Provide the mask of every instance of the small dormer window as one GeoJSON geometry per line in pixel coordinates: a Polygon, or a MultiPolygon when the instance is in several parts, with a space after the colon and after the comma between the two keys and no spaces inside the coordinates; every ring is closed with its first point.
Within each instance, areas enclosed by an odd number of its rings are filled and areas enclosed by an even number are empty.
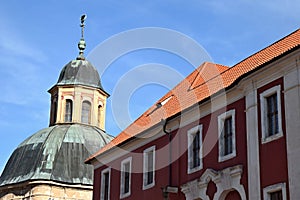
{"type": "Polygon", "coordinates": [[[85,100],[84,102],[83,100],[82,106],[81,121],[83,123],[90,124],[91,122],[91,103],[89,101],[85,100]]]}
{"type": "Polygon", "coordinates": [[[71,99],[66,99],[65,112],[65,122],[72,122],[72,115],[73,107],[73,103],[71,99]]]}

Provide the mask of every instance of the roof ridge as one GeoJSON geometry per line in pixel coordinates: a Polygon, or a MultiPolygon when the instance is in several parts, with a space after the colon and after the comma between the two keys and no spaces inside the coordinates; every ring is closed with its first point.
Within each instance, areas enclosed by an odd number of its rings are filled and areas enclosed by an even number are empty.
{"type": "Polygon", "coordinates": [[[218,77],[225,72],[229,70],[230,70],[231,67],[215,63],[211,62],[205,62],[204,64],[203,62],[203,67],[201,68],[203,68],[209,64],[215,65],[217,69],[218,68],[218,72],[217,74],[211,77],[207,80],[204,80],[204,82],[197,85],[193,86],[194,85],[194,81],[196,81],[198,76],[198,75],[202,74],[199,72],[199,73],[195,78],[195,79],[191,85],[188,89],[188,91],[194,90],[195,89],[207,83],[212,80],[213,80],[218,77]],[[222,71],[221,72],[219,68],[218,67],[219,67],[222,66],[220,67],[224,68],[226,67],[227,68],[222,71]]]}

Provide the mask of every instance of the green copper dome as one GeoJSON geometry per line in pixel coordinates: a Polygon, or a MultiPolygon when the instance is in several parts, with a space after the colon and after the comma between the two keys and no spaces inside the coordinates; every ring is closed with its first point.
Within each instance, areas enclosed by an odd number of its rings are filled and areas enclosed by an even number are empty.
{"type": "Polygon", "coordinates": [[[101,89],[103,90],[98,72],[94,66],[88,61],[86,60],[77,59],[69,62],[62,70],[59,77],[58,81],[56,85],[81,85],[88,86],[101,89]]]}
{"type": "Polygon", "coordinates": [[[0,186],[14,184],[34,180],[42,180],[55,181],[70,184],[74,184],[93,185],[93,167],[84,163],[85,159],[87,158],[109,142],[113,137],[96,127],[78,124],[66,124],[64,125],[56,125],[41,130],[34,134],[19,145],[10,158],[0,178],[0,186]]]}

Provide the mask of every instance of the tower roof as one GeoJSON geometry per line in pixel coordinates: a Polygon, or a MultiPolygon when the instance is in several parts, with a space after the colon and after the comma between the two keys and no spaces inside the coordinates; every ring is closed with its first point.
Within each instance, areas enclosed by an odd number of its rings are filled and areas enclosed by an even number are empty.
{"type": "Polygon", "coordinates": [[[69,62],[62,70],[56,85],[61,85],[59,86],[66,85],[81,85],[88,86],[96,88],[103,90],[98,72],[97,70],[89,61],[85,60],[76,59],[69,62]]]}
{"type": "Polygon", "coordinates": [[[78,57],[74,60],[70,61],[62,70],[56,85],[62,86],[63,85],[79,85],[88,86],[100,89],[106,93],[103,89],[101,83],[99,74],[97,70],[90,62],[85,59],[84,55],[84,51],[86,47],[86,43],[84,39],[84,32],[85,24],[84,24],[87,17],[86,15],[82,15],[81,18],[81,25],[80,23],[81,31],[81,38],[78,44],[79,53],[78,57]]]}
{"type": "Polygon", "coordinates": [[[14,184],[34,180],[40,180],[55,181],[70,184],[74,184],[93,185],[93,167],[89,165],[84,164],[84,160],[109,142],[113,137],[107,134],[100,129],[96,127],[77,124],[67,124],[65,125],[57,125],[43,129],[34,134],[21,143],[13,153],[10,158],[0,178],[0,186],[14,184]]]}

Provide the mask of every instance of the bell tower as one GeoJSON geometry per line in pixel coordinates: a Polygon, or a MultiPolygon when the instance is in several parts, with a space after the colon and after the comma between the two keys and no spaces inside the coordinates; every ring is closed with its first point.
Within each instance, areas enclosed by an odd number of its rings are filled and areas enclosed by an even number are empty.
{"type": "Polygon", "coordinates": [[[96,126],[105,131],[106,100],[110,95],[103,89],[97,69],[88,61],[86,59],[84,55],[84,51],[86,47],[86,43],[84,39],[84,31],[86,15],[81,15],[81,38],[78,44],[79,54],[77,58],[69,62],[62,70],[56,84],[48,91],[51,95],[50,126],[57,124],[70,123],[76,123],[96,126]]]}

